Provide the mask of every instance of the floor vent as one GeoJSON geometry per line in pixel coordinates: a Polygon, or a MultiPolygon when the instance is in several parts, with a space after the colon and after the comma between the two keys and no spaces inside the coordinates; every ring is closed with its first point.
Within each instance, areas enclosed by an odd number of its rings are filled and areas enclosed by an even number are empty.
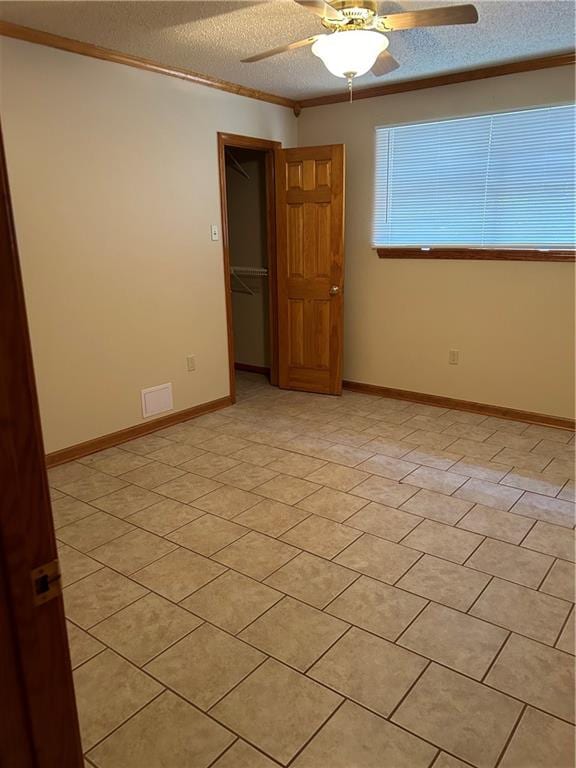
{"type": "Polygon", "coordinates": [[[145,389],[141,391],[142,413],[144,418],[154,416],[174,409],[173,402],[172,383],[165,384],[145,389]]]}

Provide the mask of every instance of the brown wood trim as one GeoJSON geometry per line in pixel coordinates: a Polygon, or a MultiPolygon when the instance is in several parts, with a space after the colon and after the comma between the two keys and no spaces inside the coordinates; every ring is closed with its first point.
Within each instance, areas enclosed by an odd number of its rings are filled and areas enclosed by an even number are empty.
{"type": "MultiPolygon", "coordinates": [[[[354,100],[365,99],[430,88],[461,83],[519,73],[557,67],[573,65],[576,61],[576,52],[569,51],[564,53],[526,59],[490,66],[454,72],[423,78],[395,82],[364,89],[354,90],[354,100]]],[[[349,101],[349,94],[343,91],[339,93],[306,99],[300,101],[299,108],[306,108],[338,103],[349,101]]]]}
{"type": "MultiPolygon", "coordinates": [[[[311,98],[300,101],[233,83],[190,70],[169,66],[150,60],[73,39],[0,20],[0,35],[103,60],[125,65],[173,77],[238,95],[290,108],[298,117],[302,108],[306,108],[349,101],[349,95],[344,92],[311,98]]],[[[518,73],[571,65],[576,62],[576,52],[570,51],[559,54],[526,59],[490,66],[380,85],[355,91],[354,100],[384,96],[518,73]]]]}
{"type": "Polygon", "coordinates": [[[269,309],[270,321],[270,352],[271,360],[270,375],[271,383],[276,385],[278,380],[278,346],[277,315],[276,262],[276,248],[274,155],[277,149],[281,148],[281,143],[276,141],[234,134],[218,132],[218,142],[219,186],[221,210],[221,227],[224,268],[225,294],[226,305],[230,395],[232,403],[236,402],[235,377],[235,359],[231,284],[230,275],[230,242],[228,224],[228,217],[225,151],[227,147],[266,151],[266,181],[267,209],[269,309]]]}
{"type": "Polygon", "coordinates": [[[265,366],[261,366],[238,362],[234,363],[235,370],[248,372],[260,374],[268,376],[270,375],[270,367],[265,366]]]}
{"type": "Polygon", "coordinates": [[[220,132],[218,135],[223,145],[236,148],[260,150],[274,150],[281,147],[281,142],[257,137],[246,136],[238,134],[220,132]]]}
{"type": "Polygon", "coordinates": [[[202,415],[216,411],[231,405],[231,398],[228,396],[186,409],[112,433],[59,450],[46,455],[46,467],[53,467],[123,443],[173,425],[191,420],[202,415]]]}
{"type": "MultiPolygon", "coordinates": [[[[99,59],[129,66],[173,77],[238,95],[291,108],[297,117],[303,108],[307,108],[349,101],[349,95],[344,92],[297,101],[280,95],[272,94],[185,69],[163,65],[158,62],[104,48],[88,43],[0,20],[0,35],[99,59]]],[[[380,85],[355,91],[354,100],[371,98],[518,73],[571,65],[576,62],[576,52],[569,51],[564,53],[526,59],[490,66],[380,85]]]]}
{"type": "Polygon", "coordinates": [[[96,45],[0,20],[0,35],[33,43],[90,57],[182,79],[197,84],[213,88],[230,93],[290,108],[296,110],[299,105],[295,100],[226,81],[211,76],[185,69],[161,64],[157,62],[121,52],[100,47],[96,45]]]}
{"type": "Polygon", "coordinates": [[[492,405],[448,397],[392,388],[346,380],[342,383],[344,389],[361,393],[396,399],[405,400],[458,410],[462,410],[501,418],[521,421],[571,430],[575,430],[575,419],[531,412],[496,405],[492,405]]]}
{"type": "Polygon", "coordinates": [[[268,285],[269,355],[270,363],[269,378],[271,385],[278,386],[279,380],[279,346],[278,323],[278,283],[276,201],[276,154],[282,148],[279,142],[276,147],[266,153],[266,209],[268,285]]]}
{"type": "Polygon", "coordinates": [[[375,248],[380,259],[429,259],[452,260],[481,260],[514,261],[551,262],[576,262],[576,251],[551,249],[546,251],[535,249],[472,248],[460,247],[433,247],[427,250],[419,248],[403,247],[393,247],[389,248],[375,248]]]}

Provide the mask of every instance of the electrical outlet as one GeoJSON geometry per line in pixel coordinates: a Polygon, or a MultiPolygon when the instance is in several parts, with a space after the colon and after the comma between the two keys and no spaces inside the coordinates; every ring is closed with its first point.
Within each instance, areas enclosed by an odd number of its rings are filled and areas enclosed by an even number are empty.
{"type": "Polygon", "coordinates": [[[191,372],[196,370],[196,363],[195,356],[193,355],[188,355],[186,358],[187,371],[191,372]]]}
{"type": "Polygon", "coordinates": [[[459,363],[459,354],[460,354],[459,350],[451,349],[449,352],[448,359],[448,363],[452,365],[458,365],[459,363]]]}
{"type": "Polygon", "coordinates": [[[212,224],[211,227],[211,240],[214,241],[218,241],[219,237],[218,227],[216,224],[212,224]]]}

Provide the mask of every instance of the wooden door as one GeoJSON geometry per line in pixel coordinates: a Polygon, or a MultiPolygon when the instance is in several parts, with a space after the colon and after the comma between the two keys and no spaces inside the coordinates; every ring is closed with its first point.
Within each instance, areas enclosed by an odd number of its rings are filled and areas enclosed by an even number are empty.
{"type": "Polygon", "coordinates": [[[34,572],[41,566],[56,561],[57,554],[44,461],[44,456],[23,294],[11,210],[5,162],[0,132],[0,695],[0,766],[8,768],[79,768],[83,765],[62,599],[57,590],[48,589],[59,580],[34,572]],[[41,602],[55,592],[55,597],[41,602]]]}
{"type": "Polygon", "coordinates": [[[344,145],[326,146],[276,150],[278,323],[279,329],[279,385],[283,388],[330,394],[340,394],[342,385],[344,219],[344,145]]]}

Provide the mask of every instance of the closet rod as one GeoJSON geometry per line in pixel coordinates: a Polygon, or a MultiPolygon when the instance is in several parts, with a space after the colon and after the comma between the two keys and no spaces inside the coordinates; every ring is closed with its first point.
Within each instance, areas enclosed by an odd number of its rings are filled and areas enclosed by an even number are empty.
{"type": "Polygon", "coordinates": [[[235,276],[240,275],[250,277],[268,277],[268,269],[259,267],[241,266],[231,266],[231,271],[235,276]]]}

